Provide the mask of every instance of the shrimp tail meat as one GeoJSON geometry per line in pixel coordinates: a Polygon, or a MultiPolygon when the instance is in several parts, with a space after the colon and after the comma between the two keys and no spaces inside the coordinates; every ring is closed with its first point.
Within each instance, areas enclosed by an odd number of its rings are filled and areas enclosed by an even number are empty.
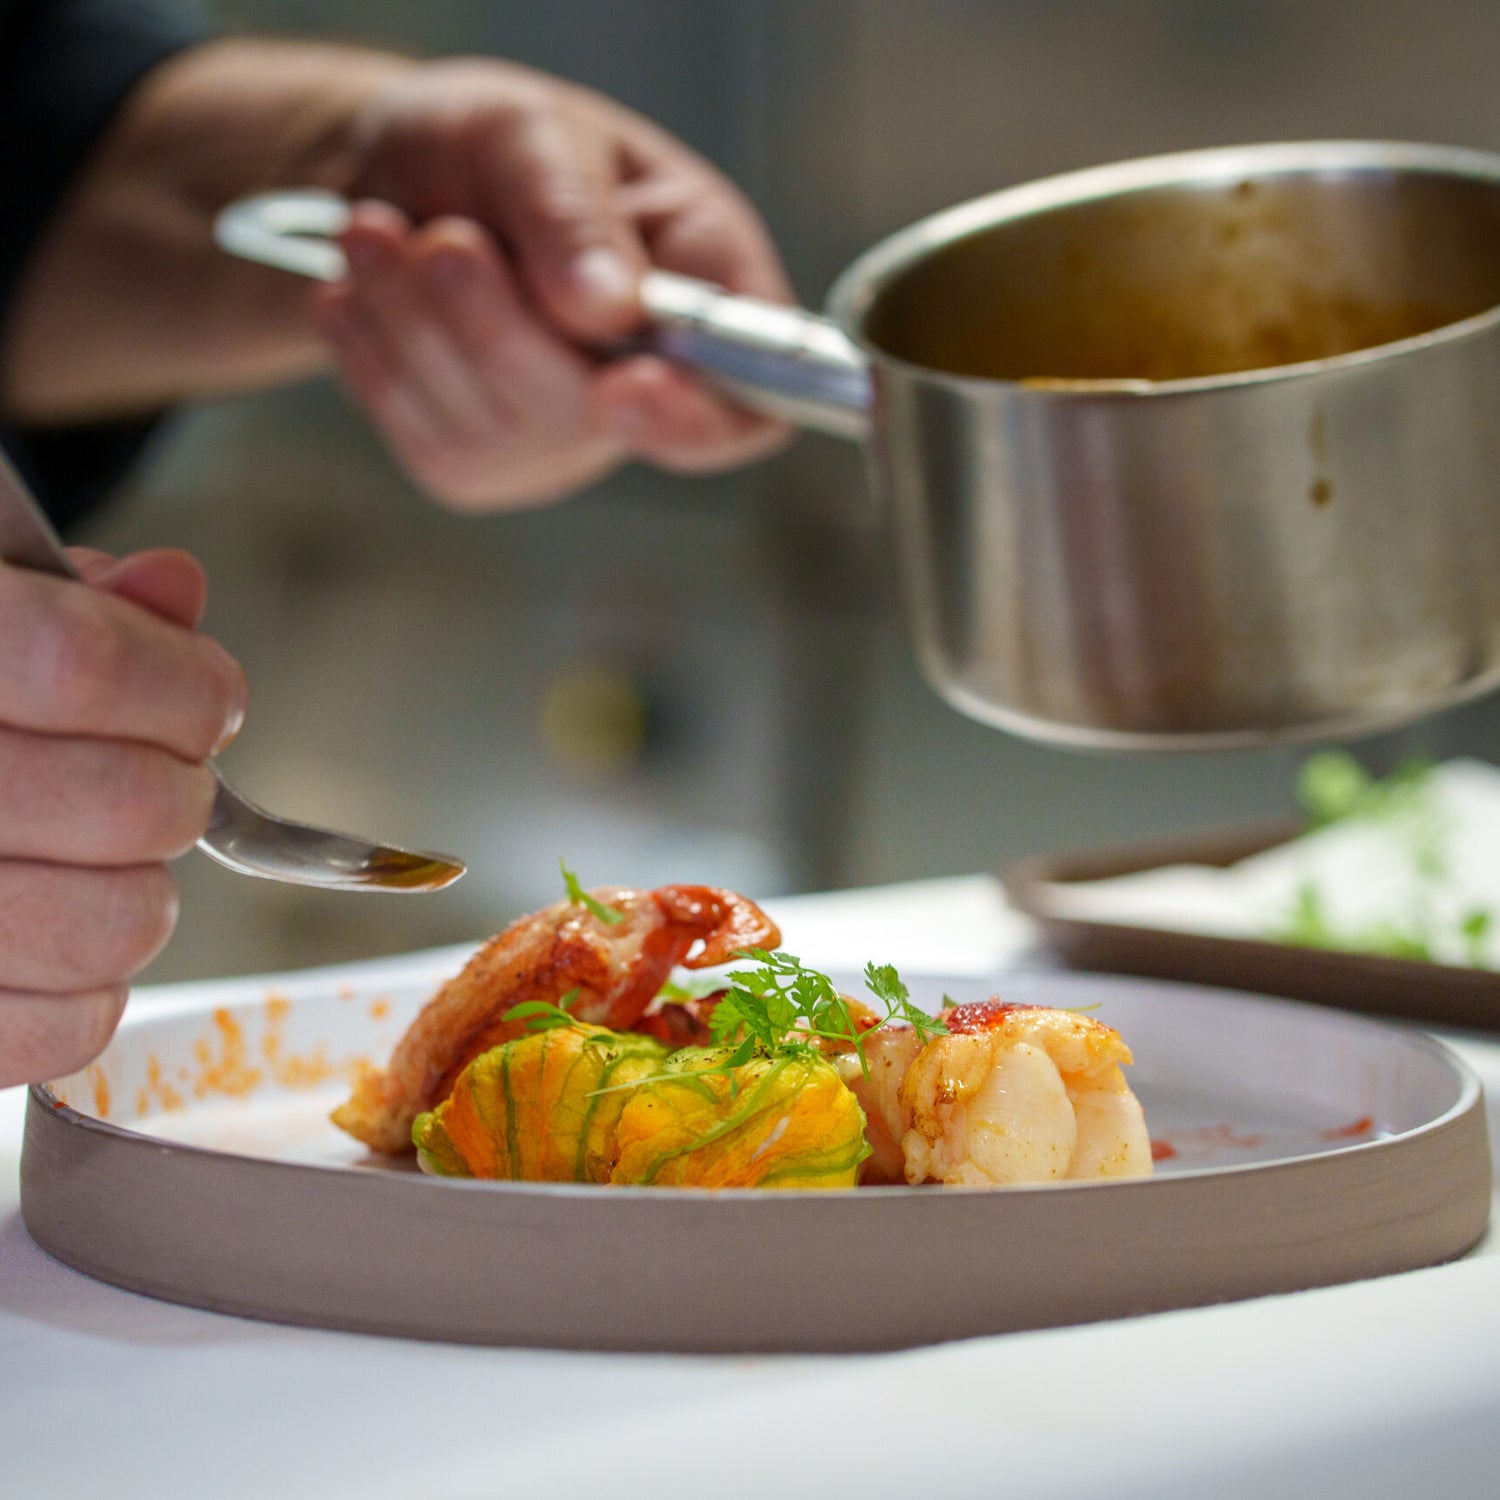
{"type": "Polygon", "coordinates": [[[861,1174],[864,1182],[990,1186],[1151,1175],[1152,1155],[1143,1113],[1121,1070],[1133,1058],[1118,1032],[1085,1014],[1046,1007],[1007,1004],[996,999],[943,1011],[947,1032],[923,1043],[910,1027],[891,1026],[871,1035],[865,1045],[867,1074],[850,1058],[840,1059],[842,1075],[865,1109],[871,1153],[861,1174]]]}

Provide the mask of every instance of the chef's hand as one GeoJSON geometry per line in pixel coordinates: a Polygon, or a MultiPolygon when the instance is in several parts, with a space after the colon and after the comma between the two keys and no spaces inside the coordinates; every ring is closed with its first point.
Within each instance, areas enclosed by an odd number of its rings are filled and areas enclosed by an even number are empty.
{"type": "Polygon", "coordinates": [[[204,572],[187,553],[151,550],[117,560],[83,549],[71,549],[88,585],[0,564],[0,824],[0,1086],[49,1079],[81,1068],[104,1048],[124,1008],[128,979],[161,949],[176,922],[176,888],[165,862],[189,849],[207,826],[215,785],[204,759],[239,728],[247,698],[243,672],[223,648],[195,631],[205,600],[204,572]]]}
{"type": "Polygon", "coordinates": [[[513,65],[479,59],[418,65],[373,94],[352,125],[357,204],[343,242],[351,266],[345,281],[318,294],[318,318],[348,384],[419,485],[451,506],[475,509],[544,501],[578,488],[634,457],[680,472],[716,471],[766,454],[784,442],[784,428],[720,400],[683,371],[654,356],[602,360],[591,353],[640,327],[639,278],[652,265],[710,280],[734,291],[786,301],[789,289],[764,226],[741,194],[717,171],[652,122],[589,90],[513,65]]]}

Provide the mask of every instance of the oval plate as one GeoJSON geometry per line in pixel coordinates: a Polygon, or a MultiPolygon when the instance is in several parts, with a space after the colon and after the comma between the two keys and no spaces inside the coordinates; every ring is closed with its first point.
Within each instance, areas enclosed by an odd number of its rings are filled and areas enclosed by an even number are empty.
{"type": "Polygon", "coordinates": [[[1390,1274],[1460,1256],[1484,1234],[1491,1201],[1489,1153],[1479,1081],[1449,1051],[1425,1036],[1311,1006],[1160,982],[1055,974],[906,978],[920,1003],[986,998],[1086,1007],[1120,1030],[1139,1060],[1131,1072],[1160,1157],[1153,1179],[994,1190],[935,1188],[786,1193],[442,1181],[371,1159],[325,1120],[358,1060],[381,1058],[467,948],[337,970],[161,989],[135,1004],[99,1065],[30,1094],[22,1167],[22,1210],[30,1234],[55,1257],[101,1280],[172,1301],[280,1322],[465,1342],[603,1349],[702,1351],[868,1350],[1153,1312],[1390,1274]]]}

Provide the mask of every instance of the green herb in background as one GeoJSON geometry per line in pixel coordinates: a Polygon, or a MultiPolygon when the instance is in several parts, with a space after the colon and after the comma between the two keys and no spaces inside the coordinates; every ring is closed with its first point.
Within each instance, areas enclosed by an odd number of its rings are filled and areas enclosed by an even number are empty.
{"type": "Polygon", "coordinates": [[[1460,923],[1460,934],[1464,938],[1468,960],[1474,967],[1485,967],[1486,941],[1494,926],[1494,913],[1488,909],[1476,908],[1468,912],[1460,923]]]}
{"type": "Polygon", "coordinates": [[[1386,778],[1375,778],[1348,751],[1321,751],[1309,757],[1299,771],[1296,787],[1298,801],[1311,827],[1316,828],[1352,816],[1398,817],[1419,808],[1430,799],[1433,763],[1427,758],[1410,758],[1402,762],[1386,778]]]}
{"type": "Polygon", "coordinates": [[[1336,939],[1328,920],[1322,895],[1315,882],[1306,879],[1297,888],[1291,913],[1276,931],[1276,940],[1301,946],[1336,948],[1342,946],[1336,939]]]}
{"type": "MultiPolygon", "coordinates": [[[[1351,820],[1383,823],[1407,857],[1418,882],[1412,911],[1404,922],[1385,920],[1360,928],[1337,928],[1330,917],[1328,893],[1310,879],[1298,886],[1289,914],[1268,934],[1275,940],[1291,944],[1432,961],[1438,958],[1445,927],[1436,914],[1438,897],[1444,894],[1451,875],[1448,847],[1451,827],[1433,792],[1433,763],[1425,759],[1407,759],[1385,778],[1374,777],[1347,751],[1322,751],[1308,758],[1297,777],[1297,796],[1310,831],[1351,820]]],[[[1475,967],[1486,966],[1487,939],[1493,929],[1494,913],[1476,907],[1468,911],[1448,935],[1459,939],[1466,958],[1475,967]]]]}
{"type": "MultiPolygon", "coordinates": [[[[1273,933],[1275,940],[1299,946],[1366,952],[1382,956],[1413,958],[1435,962],[1436,956],[1430,939],[1419,930],[1404,929],[1391,922],[1376,923],[1365,928],[1340,931],[1334,927],[1328,915],[1323,895],[1316,883],[1309,880],[1298,886],[1290,916],[1273,933]]],[[[1474,945],[1470,942],[1469,951],[1474,952],[1474,945]]]]}

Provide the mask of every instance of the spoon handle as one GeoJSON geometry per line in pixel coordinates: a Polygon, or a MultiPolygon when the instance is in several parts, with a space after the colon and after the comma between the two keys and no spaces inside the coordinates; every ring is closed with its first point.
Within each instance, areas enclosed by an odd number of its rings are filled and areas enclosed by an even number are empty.
{"type": "Polygon", "coordinates": [[[32,493],[8,457],[0,450],[0,560],[35,571],[73,578],[80,576],[68,558],[61,542],[32,493]]]}

